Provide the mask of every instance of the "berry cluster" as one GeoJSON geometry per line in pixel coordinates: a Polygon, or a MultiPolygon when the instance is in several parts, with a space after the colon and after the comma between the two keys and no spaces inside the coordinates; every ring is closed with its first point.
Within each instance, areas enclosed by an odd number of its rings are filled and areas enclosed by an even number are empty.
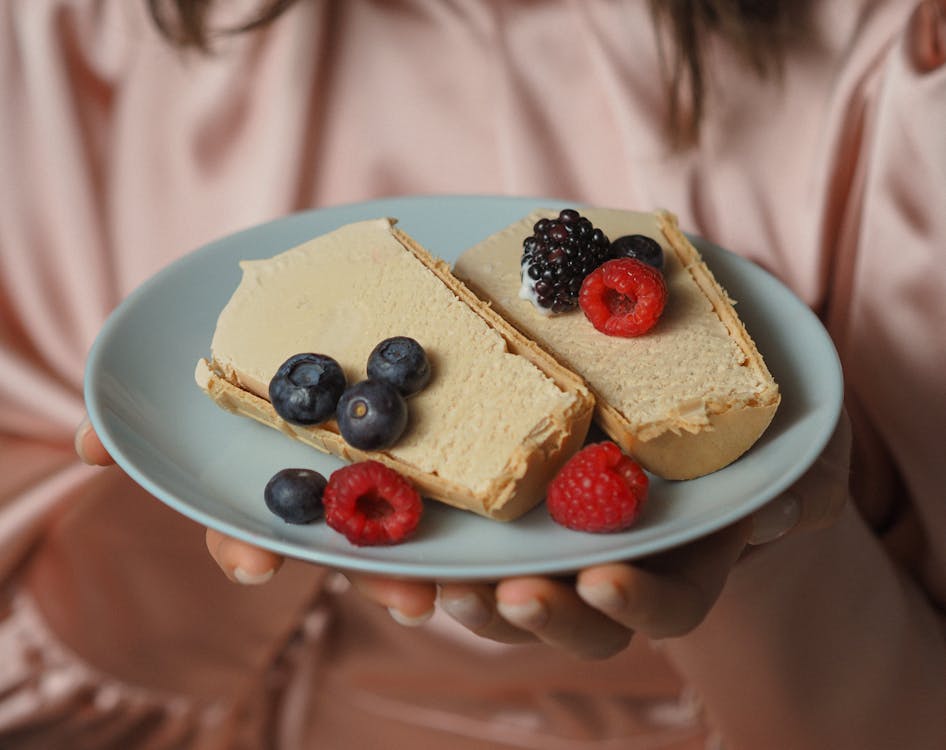
{"type": "Polygon", "coordinates": [[[364,450],[378,450],[392,446],[405,430],[408,420],[407,399],[425,387],[430,377],[430,366],[425,350],[416,340],[405,336],[398,336],[381,341],[370,354],[367,363],[367,379],[348,386],[344,373],[337,361],[327,355],[312,353],[295,354],[280,366],[269,385],[270,400],[276,413],[288,422],[300,425],[310,425],[324,422],[334,415],[343,438],[352,446],[364,450]]]}
{"type": "Polygon", "coordinates": [[[284,469],[273,476],[265,487],[264,496],[267,507],[286,522],[297,524],[313,523],[323,517],[330,528],[343,534],[353,544],[360,546],[397,544],[411,536],[419,524],[423,509],[423,502],[418,492],[401,474],[377,461],[370,460],[345,466],[332,473],[328,480],[320,473],[306,469],[284,469]]]}
{"type": "MultiPolygon", "coordinates": [[[[404,433],[408,420],[407,399],[422,390],[430,380],[431,370],[425,350],[417,341],[404,335],[382,340],[369,355],[366,368],[368,378],[348,386],[343,370],[336,360],[324,354],[304,353],[294,355],[281,365],[269,384],[270,402],[279,416],[291,424],[314,425],[335,417],[339,431],[347,443],[362,450],[378,450],[389,447],[404,433]]],[[[364,461],[341,468],[326,479],[320,473],[306,469],[283,469],[270,479],[263,492],[268,509],[288,523],[307,524],[324,517],[327,524],[357,545],[396,544],[410,536],[419,523],[423,502],[414,487],[399,473],[376,461],[364,461]]]]}
{"type": "Polygon", "coordinates": [[[657,241],[645,235],[637,234],[623,236],[611,242],[604,232],[573,208],[561,210],[557,218],[542,218],[533,226],[533,234],[524,239],[521,266],[522,295],[533,301],[540,311],[553,314],[565,312],[579,306],[597,329],[615,336],[637,336],[649,330],[661,315],[666,298],[666,288],[661,274],[664,263],[663,250],[657,241]]]}
{"type": "Polygon", "coordinates": [[[560,313],[576,308],[582,281],[589,273],[610,258],[610,244],[606,235],[575,209],[563,209],[557,219],[542,218],[533,226],[533,234],[523,240],[523,252],[521,260],[521,276],[524,290],[537,306],[555,313],[560,313]]]}

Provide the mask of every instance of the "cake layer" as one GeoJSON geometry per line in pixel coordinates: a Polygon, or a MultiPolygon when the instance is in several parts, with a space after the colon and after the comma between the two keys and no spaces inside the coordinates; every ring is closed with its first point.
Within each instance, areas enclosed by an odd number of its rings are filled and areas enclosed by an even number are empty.
{"type": "Polygon", "coordinates": [[[243,280],[220,315],[212,341],[210,361],[198,364],[197,381],[223,407],[260,420],[318,448],[350,459],[371,456],[409,475],[430,496],[496,518],[516,517],[542,499],[548,472],[556,469],[581,443],[589,425],[593,401],[581,381],[512,329],[451,276],[445,264],[433,258],[385,218],[345,226],[269,259],[242,262],[243,280]],[[268,383],[280,364],[293,354],[312,351],[336,358],[351,384],[364,378],[368,353],[384,338],[403,335],[416,339],[428,352],[433,372],[429,386],[409,400],[410,424],[397,444],[381,453],[365,454],[344,444],[333,421],[316,427],[297,427],[280,420],[268,402],[268,383]]]}
{"type": "Polygon", "coordinates": [[[582,213],[613,240],[627,234],[644,234],[657,240],[664,250],[668,303],[656,327],[643,336],[632,338],[610,337],[596,330],[580,310],[552,317],[540,314],[529,300],[519,297],[522,243],[540,217],[555,217],[556,211],[538,211],[465,251],[455,265],[455,274],[528,337],[542,345],[564,365],[584,377],[596,398],[598,420],[604,430],[652,471],[668,478],[691,478],[718,469],[734,460],[757,440],[772,419],[779,400],[778,388],[727,296],[686,237],[677,228],[675,217],[667,213],[642,213],[605,209],[582,209],[582,213]]]}

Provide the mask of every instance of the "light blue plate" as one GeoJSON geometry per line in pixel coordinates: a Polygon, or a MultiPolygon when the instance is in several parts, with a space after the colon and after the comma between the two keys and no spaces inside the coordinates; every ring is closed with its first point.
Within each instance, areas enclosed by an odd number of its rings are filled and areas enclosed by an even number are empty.
{"type": "Polygon", "coordinates": [[[706,477],[684,482],[653,481],[648,507],[632,530],[610,536],[571,532],[553,523],[542,505],[512,524],[501,524],[430,501],[416,537],[395,547],[358,548],[322,524],[301,527],[283,523],[266,509],[262,496],[266,481],[281,468],[306,466],[327,474],[342,464],[252,421],[223,412],[198,389],[193,376],[196,360],[208,354],[216,318],[240,280],[238,260],[270,256],[348,222],[382,216],[398,217],[401,227],[436,254],[451,262],[466,248],[540,206],[561,207],[557,201],[484,197],[413,197],[342,206],[294,215],[215,241],[172,264],[132,293],[108,320],[94,346],[87,365],[85,396],[92,424],[115,461],[137,482],[171,507],[199,523],[279,553],[337,568],[433,579],[492,579],[523,574],[561,574],[604,562],[635,558],[671,548],[719,529],[747,515],[793,483],[820,454],[839,417],[843,386],[836,350],[819,321],[787,288],[759,267],[696,237],[694,241],[720,282],[739,303],[739,312],[780,385],[783,401],[772,426],[750,452],[729,467],[706,477]]]}

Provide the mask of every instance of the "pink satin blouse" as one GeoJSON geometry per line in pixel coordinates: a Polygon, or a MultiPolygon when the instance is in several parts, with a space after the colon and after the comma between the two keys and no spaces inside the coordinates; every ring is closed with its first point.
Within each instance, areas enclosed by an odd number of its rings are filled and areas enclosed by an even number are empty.
{"type": "MultiPolygon", "coordinates": [[[[762,82],[721,45],[710,45],[711,91],[700,147],[675,152],[666,139],[661,60],[645,0],[345,0],[302,0],[266,31],[219,39],[213,56],[177,52],[158,36],[139,1],[7,0],[0,13],[0,747],[19,748],[413,748],[673,749],[938,748],[946,747],[946,512],[942,431],[946,420],[946,68],[920,73],[910,65],[905,31],[913,0],[830,0],[815,4],[814,33],[790,50],[781,77],[762,82]],[[292,562],[266,587],[244,588],[226,582],[205,552],[201,530],[148,496],[119,471],[80,467],[70,445],[81,415],[84,356],[111,308],[153,272],[208,240],[286,212],[383,196],[439,193],[541,195],[615,207],[674,209],[685,227],[761,263],[788,283],[825,320],[842,354],[856,433],[855,500],[836,527],[775,542],[738,565],[719,603],[694,634],[653,645],[636,638],[629,650],[604,663],[582,664],[538,646],[508,647],[479,641],[439,614],[421,629],[405,628],[350,592],[336,574],[292,562]]],[[[236,20],[254,4],[239,0],[220,22],[236,20]]]]}

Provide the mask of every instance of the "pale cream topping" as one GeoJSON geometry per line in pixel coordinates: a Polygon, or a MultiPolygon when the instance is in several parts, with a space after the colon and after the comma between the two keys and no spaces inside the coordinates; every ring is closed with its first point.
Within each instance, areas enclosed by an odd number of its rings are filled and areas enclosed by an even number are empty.
{"type": "Polygon", "coordinates": [[[481,296],[492,302],[494,309],[551,352],[561,363],[582,375],[599,398],[622,412],[640,439],[646,440],[668,429],[696,431],[708,424],[708,415],[748,404],[767,386],[757,369],[745,366],[745,354],[666,241],[655,214],[602,209],[587,209],[580,211],[613,240],[628,234],[644,234],[657,240],[665,251],[665,276],[668,287],[668,303],[656,328],[637,338],[610,337],[596,330],[580,310],[552,317],[540,314],[531,302],[519,297],[521,242],[532,233],[532,226],[542,216],[555,216],[555,211],[537,212],[466,251],[456,263],[455,274],[481,296]]]}
{"type": "Polygon", "coordinates": [[[526,358],[507,352],[506,341],[409,252],[393,234],[390,220],[380,219],[350,224],[267,260],[242,261],[243,280],[220,315],[211,346],[214,365],[227,379],[266,399],[269,381],[279,365],[296,352],[315,352],[332,356],[340,363],[350,383],[365,377],[366,360],[376,343],[395,334],[413,337],[427,350],[434,375],[426,389],[409,400],[410,420],[408,431],[389,453],[443,479],[480,491],[501,471],[524,442],[553,428],[548,417],[565,412],[574,400],[526,358]]]}

